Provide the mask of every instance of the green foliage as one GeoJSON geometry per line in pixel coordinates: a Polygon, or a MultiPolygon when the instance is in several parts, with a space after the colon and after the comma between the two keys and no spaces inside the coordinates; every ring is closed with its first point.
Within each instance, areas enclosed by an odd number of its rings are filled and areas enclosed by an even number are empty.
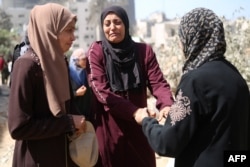
{"type": "Polygon", "coordinates": [[[5,55],[9,53],[9,48],[11,45],[10,36],[10,32],[9,34],[8,30],[2,29],[0,29],[0,53],[4,54],[5,55]]]}
{"type": "Polygon", "coordinates": [[[0,53],[6,55],[6,56],[13,52],[14,47],[18,42],[19,40],[17,38],[16,33],[12,32],[8,31],[10,30],[0,29],[0,53]]]}
{"type": "Polygon", "coordinates": [[[15,37],[15,33],[11,32],[10,32],[12,25],[10,18],[10,16],[6,14],[4,10],[0,8],[0,53],[5,55],[5,57],[10,53],[12,52],[14,46],[13,43],[16,40],[13,40],[17,37],[15,37]]]}

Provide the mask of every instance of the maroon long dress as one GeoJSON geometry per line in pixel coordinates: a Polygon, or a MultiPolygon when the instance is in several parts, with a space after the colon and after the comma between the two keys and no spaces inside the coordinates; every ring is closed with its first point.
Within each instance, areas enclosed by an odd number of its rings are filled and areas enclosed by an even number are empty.
{"type": "Polygon", "coordinates": [[[147,86],[157,100],[156,107],[159,109],[172,104],[172,97],[169,85],[164,78],[152,48],[148,45],[140,43],[135,44],[139,58],[139,62],[142,68],[142,72],[145,78],[145,83],[142,89],[124,92],[123,94],[115,94],[110,89],[105,70],[105,60],[100,42],[94,42],[90,48],[88,54],[89,65],[87,70],[91,88],[93,91],[93,98],[92,111],[95,115],[93,122],[96,127],[96,132],[98,139],[100,157],[99,155],[99,160],[96,166],[111,167],[156,167],[155,154],[149,145],[147,140],[142,132],[142,127],[136,123],[133,117],[133,113],[140,107],[147,107],[147,86]]]}

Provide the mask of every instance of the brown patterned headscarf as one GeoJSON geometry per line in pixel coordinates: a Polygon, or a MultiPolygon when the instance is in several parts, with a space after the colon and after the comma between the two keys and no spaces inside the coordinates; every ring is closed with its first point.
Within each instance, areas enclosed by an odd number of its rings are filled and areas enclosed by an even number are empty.
{"type": "Polygon", "coordinates": [[[186,60],[183,68],[183,72],[186,73],[191,70],[195,69],[199,67],[205,63],[219,58],[224,58],[224,54],[226,50],[226,40],[225,42],[223,23],[214,12],[208,9],[204,8],[197,8],[192,10],[182,17],[179,28],[179,34],[180,40],[183,45],[183,49],[186,60]]]}
{"type": "Polygon", "coordinates": [[[65,105],[65,101],[70,100],[70,95],[68,69],[65,60],[64,54],[59,44],[58,37],[59,33],[63,31],[66,26],[74,19],[76,20],[76,15],[72,14],[69,10],[62,6],[58,4],[52,3],[48,3],[44,5],[37,5],[31,10],[30,15],[28,27],[28,37],[32,48],[40,60],[42,69],[43,71],[45,88],[50,109],[54,116],[59,116],[66,113],[65,105]]]}

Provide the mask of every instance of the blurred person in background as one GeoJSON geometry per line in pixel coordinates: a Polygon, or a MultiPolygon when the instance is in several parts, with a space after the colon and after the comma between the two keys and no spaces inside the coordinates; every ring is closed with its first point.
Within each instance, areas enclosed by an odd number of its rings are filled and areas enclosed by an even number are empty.
{"type": "Polygon", "coordinates": [[[80,112],[80,113],[84,115],[86,119],[90,119],[90,114],[91,96],[91,92],[90,88],[88,84],[86,71],[85,71],[87,59],[87,57],[83,49],[80,48],[75,50],[74,51],[70,57],[69,66],[69,70],[72,88],[74,93],[74,100],[80,112]]]}
{"type": "MultiPolygon", "coordinates": [[[[0,53],[0,68],[1,82],[1,86],[3,84],[2,81],[2,71],[4,67],[5,64],[4,55],[0,53]]],[[[0,92],[1,94],[1,89],[0,92]]]]}
{"type": "Polygon", "coordinates": [[[0,67],[1,79],[2,85],[6,85],[8,80],[9,74],[7,60],[6,62],[5,58],[3,54],[0,54],[0,67]]]}

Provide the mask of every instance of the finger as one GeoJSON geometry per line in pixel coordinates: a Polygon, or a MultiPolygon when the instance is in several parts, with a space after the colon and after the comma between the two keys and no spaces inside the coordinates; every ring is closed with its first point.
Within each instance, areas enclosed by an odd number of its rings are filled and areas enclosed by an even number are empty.
{"type": "Polygon", "coordinates": [[[165,112],[163,116],[165,117],[163,118],[167,118],[169,113],[170,112],[165,112]]]}
{"type": "Polygon", "coordinates": [[[81,120],[81,128],[84,133],[86,130],[87,125],[85,119],[84,115],[81,120]]]}
{"type": "Polygon", "coordinates": [[[151,110],[147,110],[150,117],[151,117],[155,118],[156,116],[156,112],[155,112],[151,110]]]}
{"type": "Polygon", "coordinates": [[[164,117],[164,113],[163,112],[159,112],[158,119],[156,120],[161,121],[164,117]]]}

